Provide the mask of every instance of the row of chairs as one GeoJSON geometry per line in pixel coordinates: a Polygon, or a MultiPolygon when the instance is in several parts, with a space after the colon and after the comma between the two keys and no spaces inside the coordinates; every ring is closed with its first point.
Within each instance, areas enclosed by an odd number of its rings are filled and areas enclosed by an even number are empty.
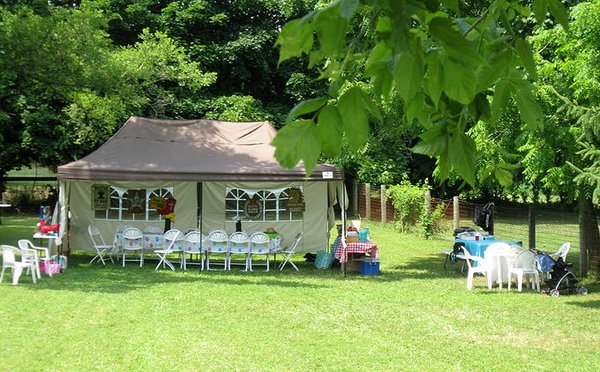
{"type": "MultiPolygon", "coordinates": [[[[24,239],[18,240],[18,248],[11,245],[0,245],[0,249],[2,252],[3,261],[2,266],[2,271],[0,275],[0,282],[3,281],[5,270],[10,269],[12,276],[12,284],[17,285],[23,271],[26,270],[26,273],[31,275],[34,283],[41,278],[40,262],[45,262],[45,267],[49,268],[51,260],[48,248],[35,246],[31,241],[24,239]]],[[[52,270],[47,270],[48,274],[52,277],[52,270]]]]}
{"type": "MultiPolygon", "coordinates": [[[[474,273],[485,274],[488,288],[491,289],[493,279],[491,272],[494,265],[495,256],[497,252],[505,253],[513,250],[514,257],[508,260],[508,288],[510,291],[513,275],[517,280],[517,287],[518,291],[522,291],[523,280],[526,280],[528,287],[531,279],[535,290],[540,291],[540,274],[537,263],[537,256],[532,250],[520,249],[514,249],[504,243],[492,243],[486,250],[483,258],[471,255],[465,247],[462,247],[463,257],[468,267],[467,280],[467,289],[472,290],[474,273]],[[477,267],[472,263],[477,262],[477,267]]],[[[556,260],[559,258],[565,260],[570,248],[570,243],[566,242],[555,253],[551,254],[552,258],[556,260]]]]}
{"type": "MultiPolygon", "coordinates": [[[[298,234],[290,248],[274,249],[269,237],[264,233],[260,232],[249,235],[244,232],[236,232],[229,235],[224,230],[213,230],[206,236],[195,230],[184,234],[176,229],[171,229],[163,234],[163,248],[153,251],[160,258],[155,270],[167,267],[174,271],[176,266],[167,257],[175,253],[180,255],[180,268],[186,270],[189,264],[199,264],[204,271],[205,261],[207,270],[211,269],[211,255],[222,255],[224,258],[217,263],[226,270],[230,270],[232,264],[241,264],[245,267],[245,271],[252,271],[255,264],[252,260],[253,255],[265,255],[266,261],[264,265],[268,272],[270,265],[270,256],[279,253],[283,255],[283,260],[279,266],[280,271],[288,262],[298,271],[297,267],[291,260],[292,255],[295,251],[302,237],[302,233],[298,234]],[[200,259],[196,262],[187,260],[185,255],[195,256],[200,259]],[[245,259],[239,262],[232,259],[240,254],[245,259]]],[[[139,262],[141,268],[144,263],[144,248],[142,231],[136,228],[130,227],[123,230],[120,256],[123,267],[127,261],[139,262]]],[[[97,261],[104,265],[109,258],[114,263],[112,257],[113,245],[106,244],[96,226],[90,225],[87,230],[97,253],[89,263],[97,261]]],[[[213,261],[214,266],[217,262],[213,261]]]]}
{"type": "Polygon", "coordinates": [[[514,255],[508,262],[507,274],[508,278],[508,289],[511,290],[512,277],[515,276],[517,280],[517,285],[518,291],[522,291],[523,280],[527,280],[528,287],[530,278],[533,282],[534,287],[539,293],[540,289],[539,275],[536,265],[536,257],[533,252],[512,247],[504,243],[494,243],[487,248],[483,258],[471,255],[467,249],[463,247],[464,258],[468,267],[467,280],[467,289],[471,290],[473,286],[473,282],[474,274],[478,273],[485,276],[488,289],[492,289],[492,283],[494,279],[492,272],[494,270],[501,270],[501,266],[496,266],[497,262],[497,254],[506,254],[508,253],[514,255]],[[473,265],[476,261],[477,266],[473,265]]]}

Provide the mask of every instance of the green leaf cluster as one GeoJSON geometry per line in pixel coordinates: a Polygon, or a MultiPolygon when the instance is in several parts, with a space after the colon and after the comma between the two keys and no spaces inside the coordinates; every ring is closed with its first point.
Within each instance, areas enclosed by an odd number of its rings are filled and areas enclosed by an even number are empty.
{"type": "MultiPolygon", "coordinates": [[[[419,142],[414,148],[415,152],[438,158],[438,175],[443,179],[454,173],[473,186],[477,181],[476,174],[478,150],[468,131],[479,121],[497,122],[512,98],[516,103],[522,120],[533,130],[543,127],[543,112],[535,98],[535,86],[529,81],[537,77],[534,55],[530,43],[512,26],[533,13],[540,24],[546,20],[548,11],[565,28],[569,27],[566,8],[557,0],[537,1],[527,6],[518,1],[502,0],[491,1],[480,15],[461,17],[457,1],[425,2],[413,0],[383,1],[347,1],[339,0],[286,24],[279,35],[276,44],[280,49],[280,63],[295,57],[308,56],[310,67],[316,67],[329,84],[328,95],[317,100],[326,104],[311,106],[311,111],[302,111],[303,119],[320,121],[315,123],[322,128],[333,126],[319,132],[314,147],[305,149],[298,161],[319,158],[311,153],[326,149],[330,156],[332,137],[337,141],[342,135],[356,152],[365,144],[370,133],[368,120],[379,116],[372,108],[378,100],[389,98],[393,94],[399,96],[405,108],[405,118],[408,122],[417,120],[424,129],[419,142]],[[367,89],[359,88],[357,81],[368,83],[367,89]]],[[[512,176],[506,167],[493,171],[503,185],[510,185],[512,176]]],[[[292,131],[284,131],[277,136],[294,135],[292,131]]],[[[297,107],[309,107],[300,102],[297,107]]]]}

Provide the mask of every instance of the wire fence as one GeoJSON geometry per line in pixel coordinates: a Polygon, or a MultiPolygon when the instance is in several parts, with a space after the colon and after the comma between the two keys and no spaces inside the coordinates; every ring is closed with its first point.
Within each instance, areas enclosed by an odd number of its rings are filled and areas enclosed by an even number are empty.
{"type": "MultiPolygon", "coordinates": [[[[569,242],[574,246],[579,247],[579,217],[577,212],[565,212],[548,210],[539,208],[532,210],[535,222],[535,247],[529,247],[529,209],[528,205],[512,206],[497,205],[494,209],[494,235],[504,241],[521,241],[527,248],[536,248],[545,251],[554,252],[565,242],[569,242]]],[[[476,207],[482,205],[460,201],[460,217],[461,225],[474,226],[473,219],[476,207]]]]}
{"type": "MultiPolygon", "coordinates": [[[[576,211],[565,212],[538,208],[533,211],[535,219],[535,248],[545,251],[554,252],[565,242],[569,241],[574,248],[579,249],[579,217],[576,211]]],[[[524,204],[520,205],[501,205],[494,206],[494,235],[501,240],[508,241],[521,241],[524,246],[529,248],[529,206],[524,204]]],[[[382,215],[380,185],[369,185],[369,196],[365,191],[365,184],[360,184],[358,194],[358,212],[362,217],[377,221],[382,221],[382,215]],[[369,203],[369,213],[365,212],[369,203]]],[[[453,199],[443,199],[431,198],[431,205],[432,211],[441,205],[444,213],[440,235],[452,239],[454,208],[453,199]]],[[[464,201],[459,201],[459,226],[466,226],[475,227],[473,220],[476,208],[483,206],[483,204],[464,201]]],[[[386,204],[386,222],[394,221],[394,211],[389,198],[386,204]]]]}

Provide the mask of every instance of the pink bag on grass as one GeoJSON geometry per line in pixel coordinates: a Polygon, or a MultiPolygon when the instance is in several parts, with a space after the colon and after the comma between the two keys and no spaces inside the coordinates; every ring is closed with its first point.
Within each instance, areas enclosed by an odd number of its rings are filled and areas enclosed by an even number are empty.
{"type": "Polygon", "coordinates": [[[39,264],[40,272],[44,273],[48,275],[50,274],[54,275],[55,274],[59,274],[61,271],[61,267],[59,263],[54,263],[56,262],[52,261],[48,264],[47,265],[45,261],[41,261],[39,264]]]}

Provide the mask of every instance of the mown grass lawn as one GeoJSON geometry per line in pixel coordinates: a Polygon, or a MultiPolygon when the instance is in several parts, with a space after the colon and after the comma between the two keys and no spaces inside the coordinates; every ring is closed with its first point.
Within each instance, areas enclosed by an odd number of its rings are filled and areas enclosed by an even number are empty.
{"type": "MultiPolygon", "coordinates": [[[[483,278],[476,278],[474,291],[465,290],[465,279],[453,264],[444,272],[440,250],[451,246],[451,234],[428,241],[365,221],[381,250],[381,276],[341,275],[339,270],[318,270],[299,255],[294,260],[300,263],[300,272],[290,270],[246,273],[236,269],[230,272],[158,271],[150,263],[144,267],[89,264],[90,252],[74,251],[65,272],[52,278],[44,276],[35,286],[27,276],[15,287],[3,281],[0,288],[0,371],[29,370],[314,370],[558,370],[597,371],[600,364],[600,287],[594,283],[586,284],[591,293],[587,296],[568,295],[554,298],[529,291],[486,290],[483,278]]],[[[0,230],[0,244],[16,244],[17,238],[30,238],[35,217],[4,217],[0,230]]],[[[575,261],[577,253],[574,249],[569,257],[575,261]]]]}

